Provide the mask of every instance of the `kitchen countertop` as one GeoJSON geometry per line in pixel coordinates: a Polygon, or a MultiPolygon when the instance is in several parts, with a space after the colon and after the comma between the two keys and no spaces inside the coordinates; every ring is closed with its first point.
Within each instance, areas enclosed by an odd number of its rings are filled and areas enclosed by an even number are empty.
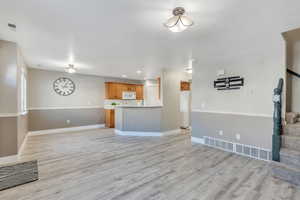
{"type": "Polygon", "coordinates": [[[124,108],[159,108],[163,106],[160,105],[140,105],[142,106],[136,105],[119,105],[115,106],[111,105],[106,105],[105,104],[104,109],[109,109],[124,108]]]}
{"type": "Polygon", "coordinates": [[[160,108],[163,106],[159,105],[144,105],[140,106],[136,105],[120,105],[115,108],[160,108]]]}

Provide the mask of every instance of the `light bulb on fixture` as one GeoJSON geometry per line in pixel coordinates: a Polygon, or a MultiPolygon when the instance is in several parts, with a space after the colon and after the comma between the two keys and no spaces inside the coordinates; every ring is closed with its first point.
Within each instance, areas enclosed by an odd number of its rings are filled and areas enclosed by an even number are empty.
{"type": "Polygon", "coordinates": [[[192,74],[193,72],[193,62],[196,60],[194,59],[189,59],[188,65],[189,66],[185,68],[185,72],[189,74],[192,74]]]}
{"type": "Polygon", "coordinates": [[[65,71],[68,73],[75,73],[76,71],[75,67],[73,66],[75,65],[69,64],[69,67],[65,68],[65,71]]]}
{"type": "Polygon", "coordinates": [[[163,25],[166,27],[171,31],[174,32],[181,32],[185,30],[189,27],[190,27],[194,24],[192,20],[186,16],[184,15],[185,11],[186,10],[182,7],[177,7],[173,10],[173,14],[174,16],[167,20],[167,22],[163,25]]]}
{"type": "Polygon", "coordinates": [[[186,69],[185,67],[185,72],[189,74],[192,74],[193,73],[193,69],[189,67],[187,67],[186,69]]]}

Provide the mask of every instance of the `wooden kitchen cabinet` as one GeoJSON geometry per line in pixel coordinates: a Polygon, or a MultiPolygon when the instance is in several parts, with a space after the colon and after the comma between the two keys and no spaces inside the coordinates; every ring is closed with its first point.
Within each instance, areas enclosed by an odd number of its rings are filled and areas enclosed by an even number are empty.
{"type": "Polygon", "coordinates": [[[136,92],[136,85],[130,84],[123,84],[124,90],[122,91],[135,92],[136,92]]]}
{"type": "Polygon", "coordinates": [[[106,109],[105,112],[105,127],[108,128],[115,128],[115,110],[111,109],[106,109]]]}
{"type": "Polygon", "coordinates": [[[181,81],[181,91],[190,91],[190,82],[185,81],[181,81]]]}
{"type": "Polygon", "coordinates": [[[116,92],[117,90],[116,94],[117,92],[116,99],[122,99],[122,94],[124,90],[124,85],[120,83],[115,83],[116,87],[117,87],[116,92]]]}
{"type": "Polygon", "coordinates": [[[137,85],[136,88],[136,99],[139,100],[143,100],[144,98],[144,94],[143,96],[144,91],[143,93],[144,88],[143,85],[137,85]]]}
{"type": "Polygon", "coordinates": [[[143,85],[141,84],[130,84],[124,83],[110,82],[106,82],[105,85],[105,93],[106,99],[122,99],[122,93],[125,92],[136,92],[137,101],[138,100],[142,100],[144,99],[143,90],[143,85]]]}
{"type": "Polygon", "coordinates": [[[118,93],[119,93],[118,89],[118,85],[116,83],[108,82],[110,83],[105,83],[105,87],[106,99],[120,99],[120,97],[118,93]]]}

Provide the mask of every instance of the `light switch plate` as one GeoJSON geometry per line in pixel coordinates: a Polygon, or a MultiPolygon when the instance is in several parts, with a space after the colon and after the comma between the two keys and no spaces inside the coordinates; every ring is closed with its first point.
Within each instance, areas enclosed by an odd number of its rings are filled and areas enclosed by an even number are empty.
{"type": "Polygon", "coordinates": [[[219,133],[220,136],[223,136],[223,130],[220,130],[219,133]]]}
{"type": "Polygon", "coordinates": [[[241,138],[240,134],[236,134],[236,139],[239,140],[240,140],[240,136],[241,138]]]}

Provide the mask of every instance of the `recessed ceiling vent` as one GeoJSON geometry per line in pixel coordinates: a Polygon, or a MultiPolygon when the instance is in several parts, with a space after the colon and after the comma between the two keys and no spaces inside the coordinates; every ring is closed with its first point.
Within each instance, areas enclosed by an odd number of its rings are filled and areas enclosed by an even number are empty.
{"type": "Polygon", "coordinates": [[[8,23],[8,28],[9,26],[10,30],[16,31],[16,25],[11,23],[8,23]]]}

